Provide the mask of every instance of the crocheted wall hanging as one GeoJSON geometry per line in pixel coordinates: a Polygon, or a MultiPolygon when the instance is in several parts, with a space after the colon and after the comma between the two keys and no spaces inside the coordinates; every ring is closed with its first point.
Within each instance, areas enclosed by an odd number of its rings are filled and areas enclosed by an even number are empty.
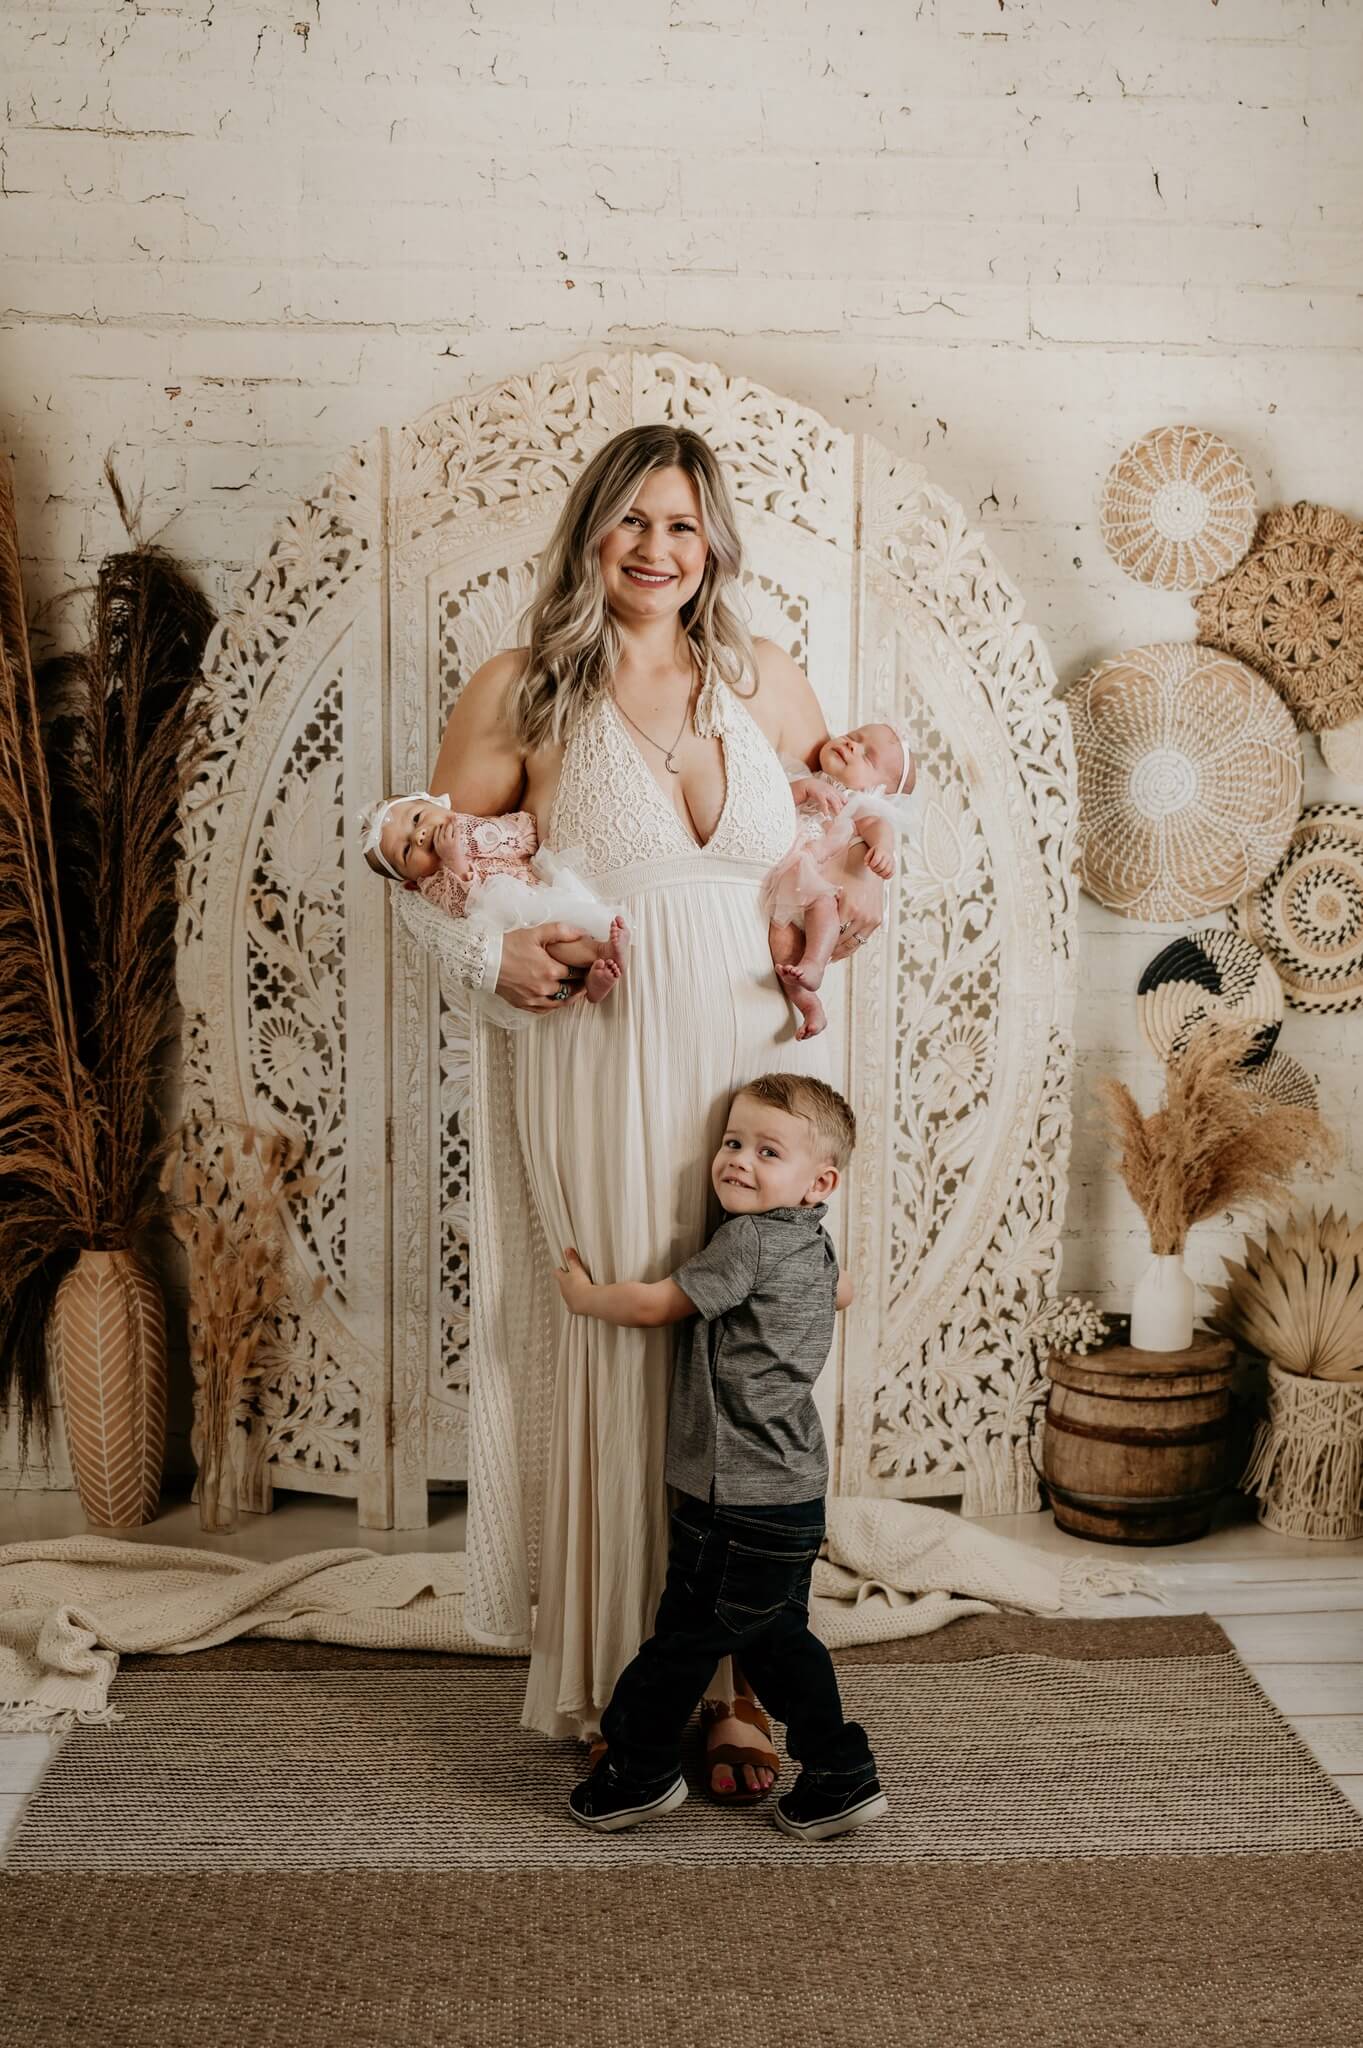
{"type": "Polygon", "coordinates": [[[1099,510],[1103,540],[1116,563],[1136,580],[1169,590],[1198,590],[1225,573],[1241,559],[1255,534],[1256,504],[1254,484],[1242,459],[1221,438],[1196,427],[1175,425],[1152,431],[1125,448],[1107,477],[1099,510]]]}
{"type": "Polygon", "coordinates": [[[1320,1013],[1348,1011],[1363,1006],[1363,808],[1343,803],[1316,803],[1305,807],[1286,853],[1259,887],[1230,909],[1231,921],[1270,956],[1284,984],[1287,1001],[1297,1007],[1320,1013]]]}
{"type": "Polygon", "coordinates": [[[1332,772],[1343,780],[1363,785],[1363,719],[1358,719],[1322,732],[1319,737],[1322,756],[1332,772]]]}
{"type": "Polygon", "coordinates": [[[1252,670],[1218,651],[1190,643],[1161,643],[1133,649],[1091,671],[1068,692],[1079,780],[1078,868],[1082,885],[1098,900],[1124,916],[1165,923],[1195,921],[1241,897],[1272,869],[1289,843],[1301,801],[1301,745],[1282,700],[1252,670]]]}
{"type": "Polygon", "coordinates": [[[1262,1063],[1271,1053],[1280,1030],[1284,1005],[1282,984],[1271,963],[1249,938],[1220,927],[1206,927],[1174,940],[1148,963],[1140,978],[1137,993],[1138,1021],[1147,1043],[1162,1061],[1178,1058],[1195,1028],[1210,1016],[1259,1027],[1244,1066],[1262,1063]]]}
{"type": "Polygon", "coordinates": [[[1363,525],[1338,511],[1304,502],[1265,513],[1246,559],[1195,599],[1200,640],[1246,660],[1278,689],[1301,723],[1317,732],[1363,717],[1363,525]]]}
{"type": "Polygon", "coordinates": [[[1313,1077],[1290,1055],[1276,1049],[1264,1060],[1243,1069],[1237,1083],[1249,1092],[1290,1106],[1316,1109],[1319,1102],[1317,1085],[1313,1077]]]}

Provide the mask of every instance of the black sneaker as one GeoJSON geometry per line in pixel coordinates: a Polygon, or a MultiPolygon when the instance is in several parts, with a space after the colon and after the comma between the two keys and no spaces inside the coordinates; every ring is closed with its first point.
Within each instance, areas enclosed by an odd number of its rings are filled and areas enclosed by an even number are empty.
{"type": "Polygon", "coordinates": [[[618,1831],[664,1815],[678,1808],[687,1798],[687,1787],[681,1774],[661,1793],[640,1793],[627,1789],[615,1776],[608,1764],[602,1764],[577,1785],[569,1796],[568,1804],[574,1817],[583,1825],[602,1832],[618,1831]]]}
{"type": "Polygon", "coordinates": [[[860,1827],[883,1816],[888,1811],[888,1801],[875,1777],[863,1782],[851,1790],[825,1790],[812,1783],[803,1773],[793,1789],[777,1801],[773,1816],[776,1826],[789,1835],[807,1841],[821,1841],[860,1827]]]}

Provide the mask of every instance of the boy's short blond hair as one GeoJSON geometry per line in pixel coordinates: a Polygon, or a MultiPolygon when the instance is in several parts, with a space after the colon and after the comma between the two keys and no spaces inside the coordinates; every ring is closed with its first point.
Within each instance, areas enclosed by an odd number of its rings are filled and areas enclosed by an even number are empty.
{"type": "Polygon", "coordinates": [[[844,1097],[821,1079],[792,1073],[772,1073],[758,1077],[735,1092],[799,1118],[810,1124],[816,1145],[839,1172],[844,1169],[856,1144],[856,1122],[854,1113],[844,1097]]]}

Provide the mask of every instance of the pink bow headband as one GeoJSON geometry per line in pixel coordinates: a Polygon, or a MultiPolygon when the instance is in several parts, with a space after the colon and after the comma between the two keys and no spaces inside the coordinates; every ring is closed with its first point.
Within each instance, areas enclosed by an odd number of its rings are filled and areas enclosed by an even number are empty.
{"type": "Polygon", "coordinates": [[[388,862],[382,851],[379,842],[384,825],[395,806],[412,801],[425,801],[448,812],[451,808],[449,795],[435,797],[429,791],[421,790],[390,797],[367,806],[358,816],[362,854],[366,857],[372,854],[385,874],[400,884],[406,879],[388,862]]]}

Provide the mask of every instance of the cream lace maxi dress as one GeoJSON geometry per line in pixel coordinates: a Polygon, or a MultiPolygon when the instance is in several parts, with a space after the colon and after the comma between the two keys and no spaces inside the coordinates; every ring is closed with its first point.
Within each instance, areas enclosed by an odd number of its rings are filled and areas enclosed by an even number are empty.
{"type": "MultiPolygon", "coordinates": [[[[771,968],[758,885],[792,842],[796,815],[786,777],[772,748],[738,696],[712,678],[697,703],[696,730],[722,740],[728,786],[714,835],[701,847],[662,791],[608,695],[588,707],[567,743],[547,839],[624,908],[633,938],[624,983],[603,1005],[576,1005],[508,1034],[475,1015],[473,1041],[471,1397],[467,1623],[474,1635],[505,1648],[525,1640],[535,1607],[524,1724],[558,1737],[594,1731],[619,1673],[649,1630],[665,1572],[668,1507],[662,1467],[674,1332],[625,1330],[563,1312],[551,1276],[561,1246],[575,1245],[596,1280],[663,1278],[704,1243],[712,1219],[709,1170],[733,1088],[762,1071],[785,1068],[827,1075],[826,1037],[800,1045],[771,968]]],[[[416,895],[398,898],[402,918],[467,986],[492,969],[468,951],[467,926],[438,931],[416,895]]]]}

